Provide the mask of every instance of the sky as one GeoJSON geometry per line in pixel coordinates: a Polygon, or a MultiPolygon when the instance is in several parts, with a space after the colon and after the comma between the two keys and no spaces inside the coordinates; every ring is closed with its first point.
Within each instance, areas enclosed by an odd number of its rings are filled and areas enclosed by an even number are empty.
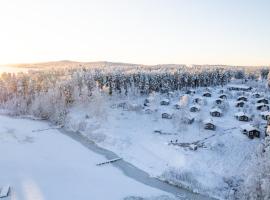
{"type": "Polygon", "coordinates": [[[163,64],[167,63],[182,64],[216,64],[239,65],[270,65],[270,0],[265,0],[0,0],[0,64],[11,63],[24,63],[63,60],[90,61],[109,61],[148,64],[163,64]]]}

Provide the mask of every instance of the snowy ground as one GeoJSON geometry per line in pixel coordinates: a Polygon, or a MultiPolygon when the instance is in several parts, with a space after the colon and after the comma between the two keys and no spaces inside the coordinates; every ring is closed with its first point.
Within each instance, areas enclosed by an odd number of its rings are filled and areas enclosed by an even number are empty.
{"type": "MultiPolygon", "coordinates": [[[[179,126],[174,119],[162,119],[161,114],[165,112],[177,114],[178,110],[175,109],[173,105],[179,101],[179,97],[184,93],[175,93],[169,98],[172,103],[168,106],[160,106],[159,103],[162,98],[159,94],[153,98],[150,108],[155,111],[151,114],[146,114],[145,108],[139,108],[133,105],[131,109],[127,109],[117,106],[121,103],[125,102],[130,105],[133,104],[142,106],[145,98],[136,99],[130,98],[104,100],[104,102],[97,102],[96,107],[85,107],[77,106],[70,111],[68,118],[67,128],[82,132],[99,145],[116,153],[127,161],[144,170],[153,176],[159,177],[177,184],[188,187],[196,191],[209,194],[221,198],[228,197],[231,188],[245,176],[244,172],[246,168],[250,163],[250,159],[256,148],[263,138],[251,140],[240,132],[240,126],[249,122],[241,122],[235,119],[234,114],[241,110],[235,107],[236,98],[242,94],[235,92],[225,92],[227,95],[226,108],[221,118],[210,117],[209,110],[214,106],[214,102],[220,94],[217,92],[222,88],[210,88],[212,95],[210,98],[204,97],[200,112],[190,114],[195,117],[195,122],[191,125],[179,126]],[[168,144],[171,140],[186,143],[194,142],[199,140],[203,141],[203,147],[195,151],[185,148],[168,144]],[[216,131],[204,130],[201,120],[212,118],[217,127],[216,131]],[[155,129],[167,134],[154,133],[155,129]],[[97,107],[103,108],[99,111],[97,107]]],[[[254,109],[254,100],[250,93],[246,93],[249,99],[248,106],[244,108],[249,114],[253,114],[255,118],[259,116],[259,112],[254,109]]],[[[189,95],[189,101],[188,106],[193,105],[192,100],[196,97],[202,97],[203,89],[199,89],[195,95],[189,95]]],[[[260,129],[263,131],[263,124],[260,129]]]]}
{"type": "Polygon", "coordinates": [[[102,167],[97,167],[96,164],[105,160],[104,157],[90,151],[78,143],[58,132],[58,130],[52,130],[32,132],[34,130],[45,129],[49,127],[46,123],[20,119],[16,119],[0,116],[0,186],[7,184],[11,185],[11,200],[41,200],[78,199],[82,200],[85,199],[106,200],[104,199],[117,200],[122,199],[128,196],[142,196],[147,197],[164,195],[164,192],[139,183],[127,177],[120,171],[110,165],[102,167]]]}

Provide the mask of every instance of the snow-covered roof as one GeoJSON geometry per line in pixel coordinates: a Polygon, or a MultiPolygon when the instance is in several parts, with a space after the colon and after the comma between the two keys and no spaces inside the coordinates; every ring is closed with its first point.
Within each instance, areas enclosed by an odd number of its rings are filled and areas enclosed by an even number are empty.
{"type": "Polygon", "coordinates": [[[208,123],[214,124],[212,119],[210,118],[207,119],[202,122],[205,124],[210,124],[208,123]]]}
{"type": "Polygon", "coordinates": [[[249,115],[241,111],[241,112],[234,113],[236,114],[234,115],[238,117],[241,116],[245,116],[249,117],[249,115]]]}
{"type": "Polygon", "coordinates": [[[216,101],[219,100],[223,101],[225,100],[221,98],[217,98],[216,101]]]}
{"type": "Polygon", "coordinates": [[[250,87],[246,85],[240,85],[230,84],[229,83],[228,88],[233,88],[246,89],[250,89],[250,87]]]}
{"type": "Polygon", "coordinates": [[[257,101],[264,100],[268,100],[266,98],[262,97],[260,98],[258,98],[257,101]]]}
{"type": "Polygon", "coordinates": [[[194,108],[200,109],[200,106],[198,105],[193,105],[189,107],[191,108],[196,107],[194,108]]]}
{"type": "Polygon", "coordinates": [[[246,103],[246,102],[242,100],[238,100],[237,102],[236,100],[236,104],[241,103],[246,103]]]}
{"type": "Polygon", "coordinates": [[[250,124],[243,124],[245,125],[241,125],[240,128],[243,130],[245,130],[249,132],[250,131],[257,130],[258,132],[258,129],[252,125],[250,124]]]}
{"type": "Polygon", "coordinates": [[[243,96],[239,96],[237,99],[243,98],[247,99],[247,97],[242,95],[243,96]]]}
{"type": "Polygon", "coordinates": [[[212,113],[213,112],[217,112],[222,113],[221,109],[217,108],[213,108],[209,111],[212,113]]]}
{"type": "Polygon", "coordinates": [[[267,104],[261,103],[256,103],[255,105],[256,107],[263,106],[269,106],[267,104]]]}
{"type": "Polygon", "coordinates": [[[266,116],[270,115],[270,112],[268,111],[264,111],[259,114],[262,116],[266,116]]]}

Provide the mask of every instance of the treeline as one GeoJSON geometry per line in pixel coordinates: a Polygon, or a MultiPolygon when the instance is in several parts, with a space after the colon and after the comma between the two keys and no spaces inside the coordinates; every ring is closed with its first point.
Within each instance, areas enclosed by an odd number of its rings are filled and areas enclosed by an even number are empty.
{"type": "Polygon", "coordinates": [[[146,95],[152,92],[166,93],[179,90],[185,90],[189,88],[204,87],[221,85],[225,85],[233,79],[242,79],[243,81],[247,79],[266,78],[268,73],[268,69],[261,69],[256,71],[260,73],[247,73],[244,69],[240,69],[217,67],[211,67],[199,66],[195,67],[177,66],[176,65],[165,67],[160,66],[152,67],[133,67],[126,68],[122,67],[92,68],[60,69],[41,71],[31,71],[28,73],[19,73],[17,74],[3,73],[0,79],[0,106],[5,109],[12,111],[15,115],[28,114],[40,117],[61,123],[64,119],[69,106],[77,102],[83,103],[90,102],[95,93],[101,93],[105,95],[146,95]]]}

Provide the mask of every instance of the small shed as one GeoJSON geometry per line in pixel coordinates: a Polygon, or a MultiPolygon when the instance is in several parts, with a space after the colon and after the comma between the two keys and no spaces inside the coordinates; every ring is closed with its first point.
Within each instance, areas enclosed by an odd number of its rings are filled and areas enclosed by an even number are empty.
{"type": "Polygon", "coordinates": [[[166,113],[162,113],[162,118],[165,119],[172,119],[172,114],[166,113]]]}
{"type": "Polygon", "coordinates": [[[211,97],[212,96],[210,92],[206,92],[202,94],[204,95],[202,96],[207,97],[211,97]]]}
{"type": "Polygon", "coordinates": [[[221,99],[227,99],[227,95],[223,94],[218,97],[221,99]]]}
{"type": "Polygon", "coordinates": [[[170,104],[170,100],[168,99],[163,99],[160,103],[160,105],[169,105],[170,104]]]}
{"type": "Polygon", "coordinates": [[[192,105],[190,108],[190,112],[196,112],[200,111],[200,106],[196,105],[192,105]]]}
{"type": "Polygon", "coordinates": [[[264,98],[259,98],[258,100],[257,98],[257,103],[261,103],[268,104],[269,103],[268,99],[264,98]]]}
{"type": "Polygon", "coordinates": [[[222,115],[222,111],[218,108],[214,108],[210,110],[210,115],[214,117],[221,117],[222,115]]]}
{"type": "Polygon", "coordinates": [[[221,98],[219,98],[215,100],[215,103],[218,104],[222,104],[224,100],[221,98]]]}
{"type": "Polygon", "coordinates": [[[237,101],[247,101],[248,100],[247,97],[243,96],[239,96],[237,99],[237,101]]]}
{"type": "Polygon", "coordinates": [[[240,100],[242,101],[237,101],[235,105],[237,107],[244,107],[245,103],[245,101],[244,101],[240,100]]]}
{"type": "Polygon", "coordinates": [[[241,126],[242,133],[246,135],[250,138],[253,139],[254,137],[258,137],[259,139],[260,135],[260,132],[257,128],[250,124],[246,124],[241,126]]]}
{"type": "Polygon", "coordinates": [[[203,122],[204,124],[204,129],[209,130],[215,130],[216,129],[216,125],[213,123],[212,119],[207,119],[203,122]]]}
{"type": "Polygon", "coordinates": [[[258,103],[255,105],[257,110],[269,110],[269,106],[266,104],[262,103],[258,103]]]}
{"type": "Polygon", "coordinates": [[[270,116],[270,112],[268,111],[264,111],[260,113],[261,118],[265,120],[268,120],[270,116]]]}
{"type": "Polygon", "coordinates": [[[247,114],[243,112],[237,112],[239,113],[235,113],[235,118],[240,121],[250,121],[251,117],[247,114]]]}

